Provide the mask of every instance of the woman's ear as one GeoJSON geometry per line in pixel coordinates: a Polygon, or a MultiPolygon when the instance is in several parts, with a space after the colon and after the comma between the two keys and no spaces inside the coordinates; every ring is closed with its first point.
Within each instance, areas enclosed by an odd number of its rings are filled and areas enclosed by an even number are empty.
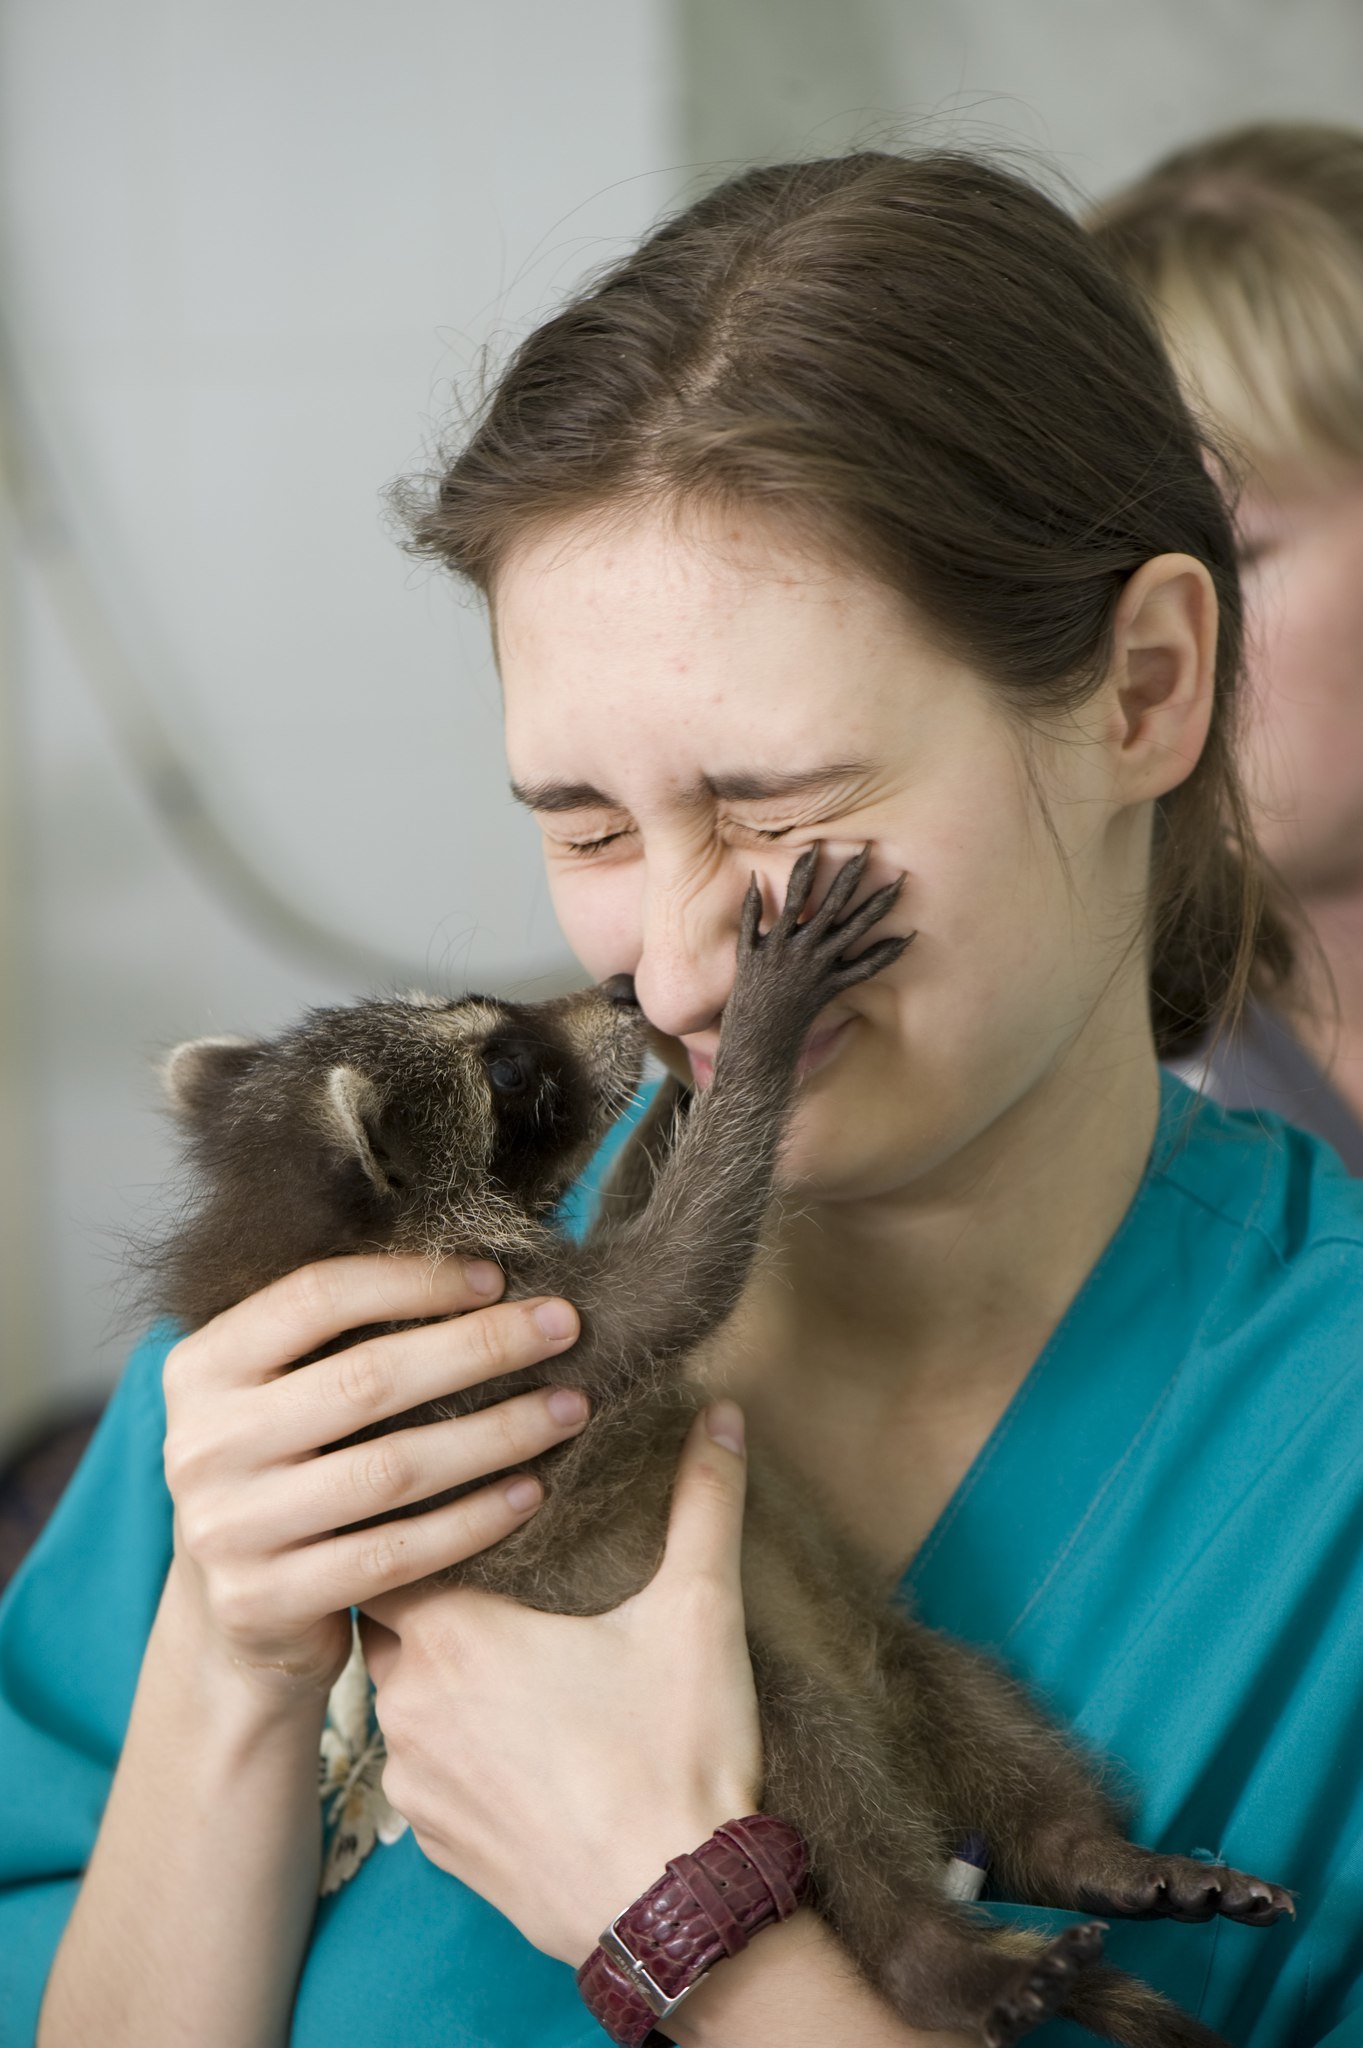
{"type": "Polygon", "coordinates": [[[1108,685],[1117,801],[1132,804],[1158,798],[1188,778],[1205,745],[1213,705],[1218,616],[1216,593],[1207,566],[1192,555],[1171,553],[1152,558],[1133,574],[1122,591],[1114,620],[1108,685]]]}

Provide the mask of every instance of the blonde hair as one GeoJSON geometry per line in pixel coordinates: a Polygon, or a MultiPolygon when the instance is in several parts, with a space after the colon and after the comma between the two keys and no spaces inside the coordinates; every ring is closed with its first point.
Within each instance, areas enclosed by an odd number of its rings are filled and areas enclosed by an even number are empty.
{"type": "Polygon", "coordinates": [[[1338,471],[1363,465],[1363,132],[1318,124],[1264,123],[1238,129],[1174,153],[1096,212],[1090,228],[1109,256],[1143,292],[1164,334],[1186,393],[1237,467],[1271,478],[1304,465],[1338,471]]]}

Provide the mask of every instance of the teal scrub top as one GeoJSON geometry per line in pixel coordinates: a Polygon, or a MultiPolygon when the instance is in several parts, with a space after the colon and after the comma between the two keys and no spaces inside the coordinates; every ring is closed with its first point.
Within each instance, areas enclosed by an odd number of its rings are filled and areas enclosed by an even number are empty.
{"type": "MultiPolygon", "coordinates": [[[[1133,1803],[1135,1840],[1229,1861],[1294,1888],[1298,1918],[1271,1929],[1113,1921],[1107,1951],[1243,2048],[1363,2048],[1363,1192],[1324,1146],[1271,1117],[1225,1113],[1168,1079],[1151,1164],[1124,1222],[924,1544],[904,1589],[925,1619],[995,1652],[1112,1764],[1133,1803]]],[[[172,1543],[162,1465],[164,1333],[138,1349],[64,1500],[0,1606],[0,2042],[31,2042],[45,1979],[99,1824],[172,1543]]],[[[480,1897],[425,1860],[411,1835],[375,1850],[350,1883],[320,1904],[289,2037],[294,2048],[601,2048],[606,2039],[577,2000],[571,1971],[536,1951],[480,1897]]],[[[1059,1925],[1067,1916],[989,1901],[998,1917],[1059,1925]]],[[[1093,2039],[1055,2021],[1031,2037],[1040,2048],[1093,2039]]]]}

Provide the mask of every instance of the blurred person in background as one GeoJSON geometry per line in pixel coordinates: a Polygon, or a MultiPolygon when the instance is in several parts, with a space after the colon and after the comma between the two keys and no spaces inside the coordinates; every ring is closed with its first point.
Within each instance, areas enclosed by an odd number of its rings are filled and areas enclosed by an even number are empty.
{"type": "Polygon", "coordinates": [[[1327,1139],[1354,1174],[1363,1174],[1363,133],[1324,125],[1274,123],[1246,126],[1179,151],[1103,206],[1094,225],[1100,243],[1147,294],[1188,394],[1236,471],[1235,513],[1246,606],[1249,701],[1241,732],[1241,761],[1260,844],[1301,907],[1315,945],[1302,945],[1294,979],[1272,996],[1256,993],[1237,1032],[1211,1043],[1185,1070],[1226,1106],[1267,1108],[1327,1139]]]}

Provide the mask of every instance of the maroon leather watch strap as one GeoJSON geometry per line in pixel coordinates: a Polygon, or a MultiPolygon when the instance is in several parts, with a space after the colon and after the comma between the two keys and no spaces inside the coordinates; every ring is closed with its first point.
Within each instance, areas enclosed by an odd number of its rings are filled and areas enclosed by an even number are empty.
{"type": "Polygon", "coordinates": [[[655,2020],[666,2016],[720,1958],[739,1953],[759,1929],[790,1916],[803,1899],[808,1879],[808,1850],[800,1833],[787,1822],[760,1814],[726,1823],[696,1851],[670,1860],[664,1876],[614,1921],[576,1975],[584,2001],[618,2048],[666,2048],[665,2038],[654,2031],[655,2020]]]}

